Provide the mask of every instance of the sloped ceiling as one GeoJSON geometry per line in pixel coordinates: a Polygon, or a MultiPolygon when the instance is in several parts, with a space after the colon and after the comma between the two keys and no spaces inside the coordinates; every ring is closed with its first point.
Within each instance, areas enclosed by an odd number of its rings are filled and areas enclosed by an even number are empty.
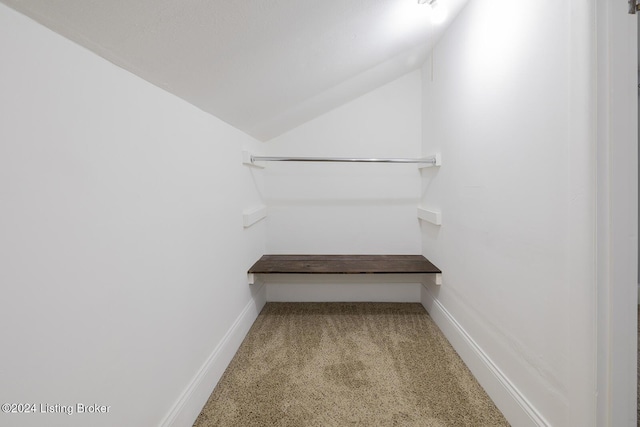
{"type": "Polygon", "coordinates": [[[447,21],[436,25],[431,22],[428,5],[419,5],[416,0],[250,0],[240,1],[216,0],[0,0],[4,3],[127,70],[199,107],[260,140],[268,140],[364,93],[419,67],[425,60],[432,46],[467,0],[437,0],[448,13],[447,21]]]}

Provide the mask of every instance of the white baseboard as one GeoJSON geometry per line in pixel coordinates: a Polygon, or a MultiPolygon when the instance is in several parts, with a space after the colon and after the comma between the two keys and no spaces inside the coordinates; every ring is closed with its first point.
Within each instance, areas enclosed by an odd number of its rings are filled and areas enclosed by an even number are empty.
{"type": "Polygon", "coordinates": [[[254,298],[247,304],[223,338],[216,347],[161,423],[160,427],[191,427],[203,408],[213,390],[266,302],[266,288],[263,286],[254,292],[254,298]]]}
{"type": "Polygon", "coordinates": [[[422,304],[479,382],[511,425],[517,426],[546,427],[550,425],[526,398],[511,382],[506,376],[456,320],[451,314],[431,292],[427,286],[423,286],[421,300],[422,304]]]}

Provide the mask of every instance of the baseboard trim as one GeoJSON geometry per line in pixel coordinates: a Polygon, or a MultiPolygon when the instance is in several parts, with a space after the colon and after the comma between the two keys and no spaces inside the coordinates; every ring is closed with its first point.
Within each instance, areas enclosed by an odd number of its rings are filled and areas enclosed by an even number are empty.
{"type": "Polygon", "coordinates": [[[247,304],[223,338],[210,355],[160,424],[161,427],[188,427],[192,426],[237,350],[266,302],[266,288],[263,284],[258,290],[254,291],[252,300],[247,304]]]}
{"type": "Polygon", "coordinates": [[[487,393],[507,419],[511,425],[539,427],[549,427],[550,425],[537,410],[516,387],[457,321],[454,317],[431,292],[427,286],[423,286],[421,300],[422,304],[487,393]]]}

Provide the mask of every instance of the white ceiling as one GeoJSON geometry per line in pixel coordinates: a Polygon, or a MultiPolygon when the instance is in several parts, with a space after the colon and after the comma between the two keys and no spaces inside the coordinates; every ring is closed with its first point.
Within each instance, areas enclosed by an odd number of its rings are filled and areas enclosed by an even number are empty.
{"type": "Polygon", "coordinates": [[[435,26],[429,18],[429,6],[417,4],[417,0],[325,0],[316,2],[296,0],[54,0],[0,0],[6,4],[103,57],[178,96],[261,140],[268,140],[348,101],[419,67],[424,61],[434,43],[467,0],[439,0],[440,7],[448,9],[448,20],[435,26]]]}

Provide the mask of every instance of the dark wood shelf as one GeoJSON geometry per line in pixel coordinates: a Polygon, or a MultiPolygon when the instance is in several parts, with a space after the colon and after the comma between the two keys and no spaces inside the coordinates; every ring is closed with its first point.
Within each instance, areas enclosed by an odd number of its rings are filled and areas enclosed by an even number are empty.
{"type": "Polygon", "coordinates": [[[422,255],[264,255],[249,269],[248,274],[441,274],[440,270],[422,255]]]}

